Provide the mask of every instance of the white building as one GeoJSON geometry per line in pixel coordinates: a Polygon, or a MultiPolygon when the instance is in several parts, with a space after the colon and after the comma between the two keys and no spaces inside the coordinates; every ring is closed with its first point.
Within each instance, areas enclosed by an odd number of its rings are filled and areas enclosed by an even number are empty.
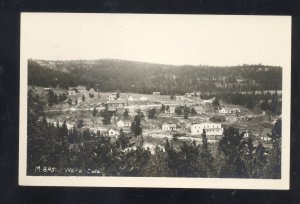
{"type": "Polygon", "coordinates": [[[175,98],[177,100],[184,100],[185,98],[185,96],[180,95],[176,95],[175,98]]]}
{"type": "Polygon", "coordinates": [[[112,137],[118,137],[119,135],[119,133],[116,129],[112,128],[110,129],[109,130],[109,136],[112,137]]]}
{"type": "Polygon", "coordinates": [[[175,113],[175,107],[169,107],[169,109],[164,111],[166,112],[164,113],[168,113],[173,114],[175,113]]]}
{"type": "Polygon", "coordinates": [[[162,130],[165,131],[169,131],[176,130],[176,124],[172,123],[164,123],[162,126],[162,130]]]}
{"type": "Polygon", "coordinates": [[[117,122],[117,126],[121,128],[126,127],[131,127],[131,121],[129,120],[121,120],[117,122]]]}
{"type": "Polygon", "coordinates": [[[217,111],[220,113],[225,114],[229,113],[229,110],[225,108],[222,108],[217,111]]]}
{"type": "Polygon", "coordinates": [[[261,136],[260,139],[266,141],[271,141],[271,138],[267,136],[261,136]]]}
{"type": "Polygon", "coordinates": [[[205,129],[207,137],[208,136],[221,135],[223,134],[223,127],[222,129],[221,124],[215,123],[198,123],[196,124],[192,124],[191,127],[191,135],[199,135],[203,133],[203,129],[204,131],[205,129]]]}
{"type": "Polygon", "coordinates": [[[160,92],[153,92],[153,95],[160,95],[160,92]]]}
{"type": "Polygon", "coordinates": [[[68,90],[68,95],[72,96],[76,95],[76,91],[74,90],[68,90]]]}
{"type": "Polygon", "coordinates": [[[129,101],[135,101],[135,100],[132,96],[128,96],[127,99],[129,101]]]}
{"type": "Polygon", "coordinates": [[[149,98],[142,96],[144,97],[140,97],[139,100],[142,101],[147,101],[148,99],[149,98]]]}

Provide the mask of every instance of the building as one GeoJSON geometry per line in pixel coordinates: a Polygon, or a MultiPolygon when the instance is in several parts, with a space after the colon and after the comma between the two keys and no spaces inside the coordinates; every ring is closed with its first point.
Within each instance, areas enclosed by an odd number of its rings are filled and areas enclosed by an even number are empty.
{"type": "Polygon", "coordinates": [[[222,115],[216,115],[212,117],[209,119],[209,120],[213,122],[225,122],[226,121],[226,117],[222,115]]]}
{"type": "Polygon", "coordinates": [[[108,100],[116,100],[118,97],[118,93],[114,92],[112,93],[108,96],[108,100]]]}
{"type": "Polygon", "coordinates": [[[153,92],[153,95],[160,95],[160,92],[153,92]]]}
{"type": "Polygon", "coordinates": [[[226,114],[230,112],[230,110],[226,108],[222,107],[224,108],[219,109],[218,112],[222,114],[226,114]]]}
{"type": "Polygon", "coordinates": [[[195,92],[195,95],[199,97],[201,96],[201,92],[197,91],[199,92],[195,92]]]}
{"type": "Polygon", "coordinates": [[[124,108],[127,104],[128,103],[124,100],[119,98],[120,99],[114,100],[109,100],[107,103],[108,107],[119,108],[124,108]]]}
{"type": "Polygon", "coordinates": [[[240,113],[241,112],[239,108],[232,108],[231,110],[230,108],[230,113],[240,113]]]}
{"type": "Polygon", "coordinates": [[[176,95],[175,98],[177,100],[184,100],[185,98],[185,96],[180,95],[176,95]]]}
{"type": "Polygon", "coordinates": [[[162,126],[162,130],[165,131],[171,131],[176,130],[176,124],[174,123],[164,123],[162,126]]]}
{"type": "Polygon", "coordinates": [[[143,96],[138,99],[141,101],[147,101],[148,99],[149,98],[143,96]]]}
{"type": "Polygon", "coordinates": [[[117,126],[121,128],[126,127],[131,127],[131,121],[129,120],[123,120],[125,119],[121,120],[117,122],[117,126]]]}
{"type": "Polygon", "coordinates": [[[109,129],[108,133],[110,137],[118,137],[119,136],[119,132],[114,128],[110,128],[112,129],[109,129]]]}
{"type": "Polygon", "coordinates": [[[74,90],[68,90],[68,94],[69,96],[73,96],[76,95],[76,91],[74,90]]]}
{"type": "Polygon", "coordinates": [[[260,139],[266,141],[271,141],[272,139],[267,135],[269,135],[273,134],[270,132],[272,131],[268,129],[264,129],[261,134],[260,139]]]}
{"type": "Polygon", "coordinates": [[[202,131],[205,130],[207,136],[221,136],[223,133],[223,127],[222,129],[221,124],[213,123],[196,123],[191,125],[191,135],[200,135],[204,132],[202,131]]]}
{"type": "Polygon", "coordinates": [[[249,133],[248,129],[243,128],[239,129],[240,134],[241,133],[244,133],[243,137],[246,138],[248,138],[250,134],[249,133]]]}
{"type": "Polygon", "coordinates": [[[135,98],[131,97],[133,96],[128,96],[127,99],[127,101],[135,101],[135,98]]]}
{"type": "Polygon", "coordinates": [[[186,92],[185,97],[190,98],[188,97],[193,97],[194,95],[194,93],[187,93],[186,92]]]}
{"type": "Polygon", "coordinates": [[[164,113],[175,114],[175,107],[169,107],[169,109],[164,111],[166,112],[164,113]]]}

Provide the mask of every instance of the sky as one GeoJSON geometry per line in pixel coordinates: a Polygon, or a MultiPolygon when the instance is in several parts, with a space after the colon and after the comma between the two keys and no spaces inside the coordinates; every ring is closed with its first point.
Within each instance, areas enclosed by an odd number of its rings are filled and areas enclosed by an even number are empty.
{"type": "Polygon", "coordinates": [[[262,16],[186,15],[128,14],[90,14],[44,13],[21,13],[21,57],[27,58],[50,60],[104,59],[121,59],[166,64],[181,65],[185,64],[194,65],[210,65],[225,66],[247,64],[261,64],[289,67],[291,59],[291,18],[287,16],[262,16]]]}

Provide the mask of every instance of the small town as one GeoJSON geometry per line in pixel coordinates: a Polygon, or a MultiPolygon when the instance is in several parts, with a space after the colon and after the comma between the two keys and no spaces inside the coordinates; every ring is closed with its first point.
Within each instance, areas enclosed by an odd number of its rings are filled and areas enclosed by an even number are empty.
{"type": "MultiPolygon", "coordinates": [[[[134,134],[133,128],[136,114],[141,116],[140,123],[143,147],[152,151],[157,146],[162,147],[166,139],[177,141],[194,141],[201,144],[203,131],[206,132],[208,143],[212,144],[217,143],[223,136],[223,129],[232,126],[239,129],[244,134],[244,138],[251,138],[256,146],[260,141],[266,147],[270,147],[271,139],[267,134],[271,134],[271,129],[275,121],[281,116],[274,116],[266,115],[265,111],[254,111],[241,106],[223,103],[215,97],[205,100],[201,98],[201,92],[197,92],[187,93],[183,95],[176,94],[172,95],[163,95],[159,92],[154,92],[151,94],[144,94],[111,92],[107,93],[97,92],[92,88],[88,90],[83,86],[71,87],[67,90],[47,87],[31,87],[30,89],[43,96],[44,95],[46,101],[50,92],[55,93],[67,97],[62,102],[46,107],[45,112],[49,121],[61,124],[65,121],[69,130],[76,126],[81,131],[89,130],[96,139],[101,134],[115,140],[120,136],[120,131],[129,134],[134,134]]],[[[134,137],[133,140],[141,140],[134,137]]]]}

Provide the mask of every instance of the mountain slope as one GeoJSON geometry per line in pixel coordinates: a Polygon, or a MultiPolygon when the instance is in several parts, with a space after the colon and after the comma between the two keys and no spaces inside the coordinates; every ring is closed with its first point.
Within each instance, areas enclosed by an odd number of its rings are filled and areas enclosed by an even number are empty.
{"type": "Polygon", "coordinates": [[[165,94],[178,93],[182,93],[194,91],[206,91],[213,92],[236,91],[263,90],[268,90],[281,89],[282,84],[282,71],[281,67],[258,65],[249,65],[222,67],[198,65],[198,66],[185,65],[179,66],[130,61],[113,59],[95,60],[52,61],[30,59],[28,62],[28,81],[29,85],[44,86],[55,86],[59,85],[66,88],[72,86],[83,85],[96,88],[100,91],[113,91],[117,90],[144,93],[150,93],[153,91],[160,91],[165,94]]]}

